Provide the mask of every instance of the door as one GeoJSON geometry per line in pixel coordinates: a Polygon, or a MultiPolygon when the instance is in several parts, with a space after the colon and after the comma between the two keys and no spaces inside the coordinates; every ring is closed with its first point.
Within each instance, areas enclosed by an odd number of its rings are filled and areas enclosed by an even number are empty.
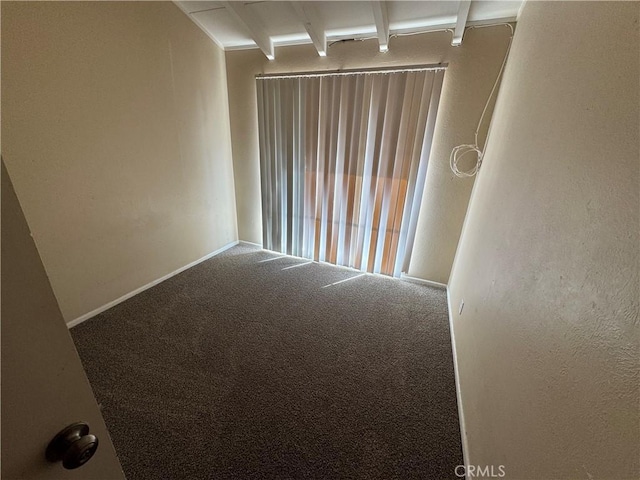
{"type": "Polygon", "coordinates": [[[98,479],[119,480],[124,476],[99,409],[58,306],[5,166],[2,161],[1,181],[1,283],[2,292],[1,319],[1,471],[3,480],[24,479],[98,479]],[[45,460],[45,452],[51,439],[65,427],[79,421],[86,422],[90,428],[89,433],[99,438],[98,450],[87,463],[76,469],[66,470],[60,462],[54,463],[45,460]]]}

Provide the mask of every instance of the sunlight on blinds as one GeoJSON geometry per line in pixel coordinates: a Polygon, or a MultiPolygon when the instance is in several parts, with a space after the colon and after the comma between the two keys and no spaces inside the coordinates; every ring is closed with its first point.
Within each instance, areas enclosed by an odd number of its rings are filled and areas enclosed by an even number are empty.
{"type": "Polygon", "coordinates": [[[421,202],[444,71],[440,68],[404,72],[272,78],[257,78],[264,248],[284,253],[356,268],[364,271],[397,276],[407,269],[412,249],[419,206],[421,202]]]}

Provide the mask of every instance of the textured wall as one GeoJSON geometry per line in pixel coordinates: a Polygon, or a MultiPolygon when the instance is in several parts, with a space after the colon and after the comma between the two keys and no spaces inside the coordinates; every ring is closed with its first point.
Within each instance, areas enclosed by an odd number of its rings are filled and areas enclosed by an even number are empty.
{"type": "Polygon", "coordinates": [[[506,49],[510,31],[505,25],[467,31],[463,45],[459,47],[451,47],[451,33],[441,32],[392,38],[389,52],[382,54],[378,52],[377,40],[337,43],[330,47],[326,58],[320,58],[312,45],[277,48],[275,61],[268,61],[259,50],[233,51],[226,53],[230,105],[239,236],[243,240],[262,243],[259,153],[255,75],[262,73],[298,72],[445,63],[449,64],[445,77],[413,255],[409,271],[410,275],[443,283],[447,283],[474,179],[461,179],[454,176],[449,168],[449,154],[455,145],[471,142],[478,120],[496,77],[506,49]]]}
{"type": "Polygon", "coordinates": [[[172,2],[2,2],[2,134],[4,158],[65,319],[71,320],[165,275],[237,239],[235,203],[224,54],[172,2]]]}
{"type": "Polygon", "coordinates": [[[630,2],[528,2],[523,10],[495,112],[487,156],[475,187],[450,282],[450,292],[469,464],[504,464],[508,479],[640,478],[638,307],[640,149],[639,145],[639,4],[630,2]],[[462,299],[465,304],[461,315],[457,313],[462,299]]]}

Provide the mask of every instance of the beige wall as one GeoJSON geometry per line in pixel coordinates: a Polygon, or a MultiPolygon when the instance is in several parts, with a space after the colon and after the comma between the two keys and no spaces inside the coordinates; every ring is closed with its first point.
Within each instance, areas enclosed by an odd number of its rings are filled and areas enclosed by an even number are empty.
{"type": "Polygon", "coordinates": [[[66,321],[72,320],[179,268],[237,239],[236,220],[224,54],[172,2],[2,2],[2,153],[66,321]]]}
{"type": "Polygon", "coordinates": [[[443,283],[447,283],[474,179],[459,179],[449,170],[449,155],[453,147],[459,144],[472,142],[475,128],[504,56],[510,32],[506,26],[467,30],[463,46],[450,47],[451,33],[439,32],[393,38],[388,53],[379,53],[376,40],[337,43],[330,47],[326,58],[319,58],[312,45],[276,48],[276,61],[270,61],[258,50],[234,51],[226,53],[231,119],[239,237],[246,241],[262,243],[260,181],[255,75],[261,73],[275,73],[448,63],[443,89],[414,250],[409,275],[443,283]]]}
{"type": "Polygon", "coordinates": [[[640,477],[638,306],[640,152],[639,147],[639,4],[628,2],[528,2],[523,10],[495,112],[489,148],[475,188],[449,285],[469,464],[504,464],[509,479],[628,479],[640,477]],[[457,314],[462,299],[465,304],[461,315],[457,314]]]}

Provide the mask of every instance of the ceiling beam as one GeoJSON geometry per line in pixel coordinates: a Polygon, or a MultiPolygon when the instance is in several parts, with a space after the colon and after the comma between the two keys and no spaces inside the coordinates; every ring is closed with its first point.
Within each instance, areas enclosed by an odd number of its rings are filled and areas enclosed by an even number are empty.
{"type": "Polygon", "coordinates": [[[461,0],[459,3],[456,24],[452,40],[452,46],[457,46],[461,45],[466,25],[471,2],[471,0],[461,0]]]}
{"type": "Polygon", "coordinates": [[[269,35],[267,35],[256,15],[245,6],[244,2],[238,1],[223,1],[222,3],[230,14],[241,24],[246,28],[256,44],[269,60],[274,60],[275,56],[273,43],[269,35]]]}
{"type": "Polygon", "coordinates": [[[303,24],[318,53],[319,56],[324,57],[327,55],[327,47],[326,34],[324,28],[316,13],[315,8],[311,2],[295,1],[291,1],[290,3],[299,19],[303,24]]]}
{"type": "Polygon", "coordinates": [[[376,27],[379,44],[379,48],[380,52],[388,52],[389,36],[389,23],[386,2],[375,0],[371,2],[373,11],[376,27]]]}

